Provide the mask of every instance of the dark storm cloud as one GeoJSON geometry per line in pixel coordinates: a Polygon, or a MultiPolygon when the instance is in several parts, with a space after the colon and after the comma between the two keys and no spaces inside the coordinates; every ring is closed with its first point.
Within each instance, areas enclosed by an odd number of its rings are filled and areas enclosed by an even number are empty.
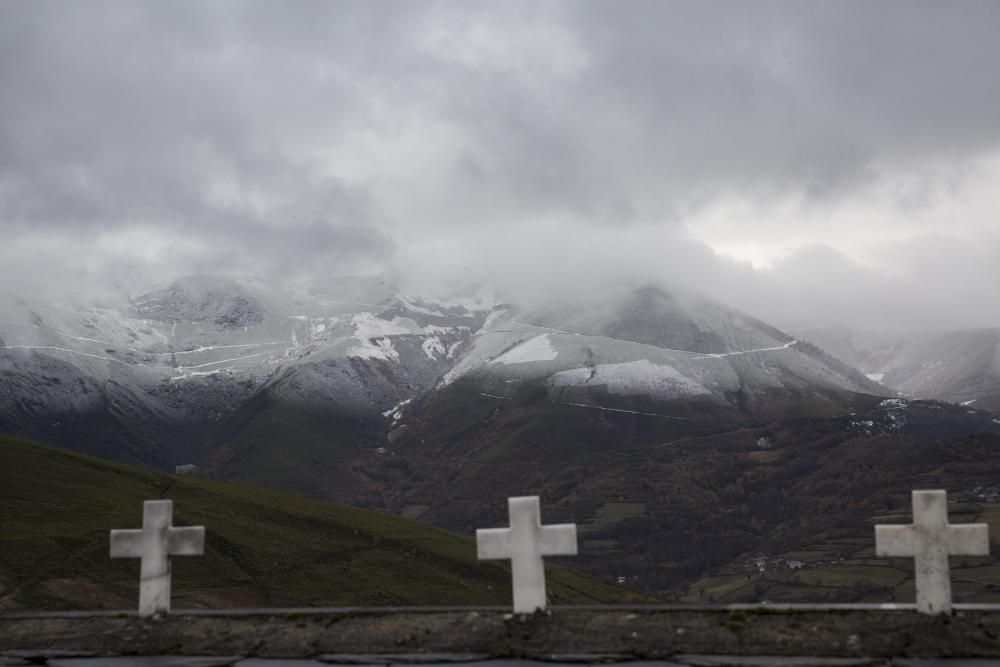
{"type": "Polygon", "coordinates": [[[1000,140],[996,119],[1000,106],[1000,74],[990,64],[1000,53],[995,35],[1000,23],[1000,5],[990,2],[775,3],[630,2],[626,12],[619,3],[588,3],[579,24],[587,42],[601,45],[591,71],[593,88],[605,91],[601,99],[620,102],[623,124],[634,124],[651,144],[647,150],[691,159],[675,166],[685,180],[732,185],[761,183],[783,188],[794,186],[828,194],[867,178],[878,163],[990,151],[1000,140]]]}
{"type": "MultiPolygon", "coordinates": [[[[311,132],[324,130],[324,113],[301,100],[310,77],[296,76],[295,60],[264,62],[254,42],[232,32],[221,4],[201,3],[5,3],[2,22],[4,103],[0,123],[3,225],[17,234],[42,227],[103,230],[149,224],[261,250],[273,249],[275,237],[286,230],[285,245],[304,253],[315,247],[314,240],[333,241],[332,231],[344,230],[338,238],[345,251],[371,252],[389,244],[381,241],[364,192],[316,172],[308,158],[282,146],[282,139],[302,144],[311,132]],[[317,237],[317,224],[330,220],[329,230],[317,237]]],[[[333,83],[323,85],[325,110],[350,92],[333,83]]]]}
{"type": "MultiPolygon", "coordinates": [[[[802,301],[800,311],[864,318],[870,308],[840,302],[829,286],[841,281],[877,290],[899,280],[899,322],[925,306],[907,294],[944,299],[947,290],[925,286],[928,265],[958,268],[969,245],[995,247],[996,202],[949,220],[947,207],[967,194],[962,185],[1000,152],[1000,4],[993,2],[514,2],[473,4],[464,2],[92,1],[11,0],[0,4],[0,222],[5,273],[63,275],[144,270],[154,275],[213,269],[287,276],[400,266],[417,273],[441,271],[441,265],[479,264],[491,278],[512,283],[655,280],[688,283],[763,312],[786,313],[761,294],[802,301]],[[752,244],[781,249],[788,259],[760,272],[715,255],[696,238],[720,247],[752,244]],[[880,256],[865,265],[841,254],[866,248],[868,232],[879,232],[880,256]],[[736,201],[751,213],[728,221],[704,222],[714,208],[736,201]],[[915,249],[934,233],[956,239],[931,259],[915,249]],[[874,190],[882,197],[862,224],[843,211],[864,210],[874,190]],[[768,215],[777,203],[791,201],[794,212],[778,223],[768,215]],[[812,300],[789,286],[816,283],[812,300]]],[[[984,262],[978,284],[1000,284],[1000,271],[984,262]]],[[[939,269],[941,284],[964,272],[939,269]]]]}

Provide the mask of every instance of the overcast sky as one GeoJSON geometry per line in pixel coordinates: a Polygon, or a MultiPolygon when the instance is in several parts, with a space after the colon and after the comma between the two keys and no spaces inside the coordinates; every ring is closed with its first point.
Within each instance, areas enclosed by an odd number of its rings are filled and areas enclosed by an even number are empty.
{"type": "Polygon", "coordinates": [[[554,2],[193,1],[187,2],[3,0],[0,4],[0,279],[13,290],[163,283],[185,273],[242,273],[270,279],[391,270],[426,291],[460,275],[487,278],[514,297],[654,281],[704,292],[781,324],[841,322],[878,327],[1000,326],[1000,1],[683,2],[622,0],[554,2]]]}

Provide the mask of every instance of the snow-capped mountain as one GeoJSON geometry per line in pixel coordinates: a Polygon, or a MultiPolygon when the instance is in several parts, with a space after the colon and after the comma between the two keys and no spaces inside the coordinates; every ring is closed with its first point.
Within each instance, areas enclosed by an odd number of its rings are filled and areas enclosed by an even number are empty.
{"type": "Polygon", "coordinates": [[[224,475],[257,477],[333,496],[338,485],[363,484],[349,468],[360,453],[393,449],[406,433],[417,433],[427,407],[470,395],[487,402],[521,400],[526,393],[541,403],[628,414],[650,413],[676,419],[722,419],[735,424],[784,416],[842,414],[850,410],[855,396],[886,394],[882,387],[818,349],[745,314],[700,297],[672,294],[651,286],[617,298],[523,310],[512,304],[497,305],[487,296],[452,299],[408,297],[385,277],[350,278],[322,285],[277,290],[253,280],[198,275],[112,304],[90,307],[37,299],[5,308],[0,328],[0,430],[115,458],[165,468],[193,461],[224,475]],[[301,468],[343,462],[344,470],[325,469],[306,483],[301,468]]]}
{"type": "Polygon", "coordinates": [[[907,397],[943,400],[989,410],[1000,410],[1000,329],[982,329],[918,335],[893,335],[855,331],[841,326],[803,330],[794,333],[802,339],[808,340],[846,362],[855,366],[889,389],[907,397]]]}
{"type": "Polygon", "coordinates": [[[588,396],[637,397],[664,403],[698,400],[743,409],[766,410],[770,403],[801,394],[823,395],[829,392],[879,394],[880,388],[858,372],[812,347],[754,318],[704,298],[678,295],[647,287],[619,299],[595,305],[563,306],[520,314],[513,309],[493,311],[470,350],[442,380],[445,385],[461,377],[475,380],[483,391],[505,396],[524,383],[541,383],[552,401],[586,401],[588,396]]]}
{"type": "MultiPolygon", "coordinates": [[[[387,480],[394,479],[404,488],[413,469],[393,463],[410,455],[438,461],[473,444],[488,412],[511,404],[531,412],[528,421],[562,412],[560,425],[553,425],[552,441],[568,441],[575,424],[589,423],[586,415],[654,418],[671,422],[676,432],[701,433],[727,423],[734,428],[791,416],[823,416],[849,413],[858,397],[880,394],[880,387],[846,365],[758,320],[709,300],[647,288],[614,300],[525,311],[507,303],[478,313],[470,330],[440,341],[440,347],[425,336],[444,321],[416,321],[423,329],[422,355],[415,352],[419,337],[408,343],[415,350],[408,358],[299,364],[284,371],[227,419],[219,422],[211,446],[210,466],[226,476],[290,486],[316,494],[366,503],[385,503],[387,480]],[[426,359],[436,351],[438,364],[426,359]]],[[[611,444],[623,436],[620,422],[597,423],[594,434],[611,444]]],[[[395,349],[403,349],[403,335],[386,334],[395,349]]],[[[374,319],[397,317],[387,312],[374,319]]]]}
{"type": "Polygon", "coordinates": [[[379,414],[440,377],[486,316],[488,302],[434,303],[404,298],[385,278],[352,278],[317,289],[274,291],[254,281],[202,276],[181,279],[168,287],[110,305],[85,307],[53,300],[17,301],[5,308],[0,323],[0,430],[130,461],[166,467],[192,459],[207,429],[264,390],[299,404],[342,405],[361,414],[379,414]]]}

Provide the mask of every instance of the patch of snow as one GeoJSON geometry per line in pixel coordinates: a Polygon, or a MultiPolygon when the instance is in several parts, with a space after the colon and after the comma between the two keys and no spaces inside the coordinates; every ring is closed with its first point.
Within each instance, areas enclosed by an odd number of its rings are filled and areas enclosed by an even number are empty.
{"type": "Polygon", "coordinates": [[[571,369],[554,374],[549,381],[555,386],[573,386],[596,385],[606,386],[609,392],[622,395],[630,395],[641,394],[662,397],[705,395],[711,393],[707,388],[668,365],[655,364],[645,358],[636,361],[614,364],[600,364],[593,367],[586,367],[571,369]]]}
{"type": "Polygon", "coordinates": [[[373,338],[396,335],[430,335],[452,331],[460,327],[451,328],[431,325],[422,327],[410,318],[398,317],[388,320],[378,317],[373,313],[365,312],[351,316],[351,321],[354,327],[355,336],[359,338],[373,338]]]}
{"type": "Polygon", "coordinates": [[[386,337],[370,338],[362,339],[360,345],[354,346],[347,350],[347,356],[364,359],[379,359],[384,360],[399,361],[399,354],[395,349],[390,339],[386,337]]]}
{"type": "Polygon", "coordinates": [[[869,373],[865,376],[870,380],[881,383],[887,373],[869,373]]]}
{"type": "Polygon", "coordinates": [[[412,399],[407,399],[402,401],[392,408],[386,411],[382,412],[382,415],[387,418],[392,418],[392,424],[395,425],[402,417],[402,409],[411,402],[412,399]]]}
{"type": "Polygon", "coordinates": [[[878,407],[883,408],[888,410],[905,408],[908,404],[905,399],[895,398],[890,399],[886,399],[880,402],[878,407]]]}
{"type": "Polygon", "coordinates": [[[446,351],[444,346],[438,337],[427,338],[422,344],[422,349],[427,357],[433,360],[437,360],[439,355],[445,355],[446,351]]]}
{"type": "Polygon", "coordinates": [[[552,345],[547,334],[532,338],[516,346],[490,362],[492,364],[501,364],[505,365],[543,361],[550,361],[556,359],[558,353],[552,345]]]}
{"type": "Polygon", "coordinates": [[[435,310],[422,306],[417,305],[407,298],[399,295],[399,301],[409,310],[413,312],[431,316],[442,317],[446,317],[449,315],[443,311],[447,309],[447,306],[439,310],[435,310]]]}
{"type": "Polygon", "coordinates": [[[977,399],[972,399],[972,400],[961,402],[960,405],[965,406],[970,406],[974,403],[975,403],[977,399]]]}
{"type": "MultiPolygon", "coordinates": [[[[473,294],[463,296],[435,297],[429,301],[429,305],[439,307],[442,311],[457,308],[462,308],[470,312],[489,310],[497,304],[497,297],[491,289],[485,287],[478,290],[473,294]]],[[[411,300],[418,300],[428,303],[427,299],[419,298],[412,295],[400,295],[399,299],[410,307],[411,300]]],[[[412,308],[416,312],[424,312],[417,308],[412,308]]],[[[425,314],[443,314],[442,312],[436,313],[431,312],[425,314]]]]}
{"type": "Polygon", "coordinates": [[[479,337],[472,346],[442,378],[438,386],[445,387],[464,375],[490,363],[490,360],[500,356],[506,351],[511,350],[514,346],[530,337],[525,334],[501,331],[493,331],[479,337]]]}
{"type": "Polygon", "coordinates": [[[432,325],[422,327],[412,319],[403,317],[395,317],[390,320],[377,317],[374,313],[366,312],[351,316],[351,323],[354,328],[354,336],[361,343],[348,350],[347,355],[360,358],[375,358],[387,360],[399,361],[399,356],[389,337],[401,335],[416,335],[431,336],[421,345],[426,355],[432,359],[436,359],[435,354],[445,354],[445,347],[436,335],[444,333],[453,333],[469,327],[444,327],[432,325]]]}
{"type": "Polygon", "coordinates": [[[446,387],[470,370],[468,366],[464,367],[456,366],[443,375],[439,383],[439,387],[446,387]]]}
{"type": "Polygon", "coordinates": [[[420,333],[420,327],[415,321],[409,318],[394,317],[391,321],[381,318],[370,312],[364,312],[351,316],[355,336],[362,339],[373,338],[394,335],[400,335],[420,333]]]}
{"type": "Polygon", "coordinates": [[[485,331],[495,324],[499,320],[503,318],[507,313],[507,309],[503,308],[498,308],[493,310],[492,310],[486,318],[478,333],[485,331]]]}

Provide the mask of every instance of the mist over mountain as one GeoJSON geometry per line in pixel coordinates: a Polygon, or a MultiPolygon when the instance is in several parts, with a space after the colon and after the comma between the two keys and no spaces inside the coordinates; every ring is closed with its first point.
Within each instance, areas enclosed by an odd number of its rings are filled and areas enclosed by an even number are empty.
{"type": "Polygon", "coordinates": [[[850,2],[818,8],[780,1],[748,7],[695,2],[637,2],[624,9],[595,1],[468,6],[459,2],[306,3],[293,7],[109,0],[87,9],[48,0],[14,1],[0,7],[4,103],[0,116],[0,291],[22,297],[50,293],[76,302],[149,292],[192,274],[255,275],[274,286],[354,274],[393,273],[414,293],[437,293],[430,287],[473,280],[497,286],[508,302],[555,301],[579,291],[628,291],[649,284],[701,293],[784,327],[827,325],[918,331],[1000,327],[994,303],[1000,278],[997,187],[1000,170],[998,47],[1000,12],[992,3],[931,4],[850,2]],[[939,48],[926,48],[930,25],[939,48]]]}
{"type": "Polygon", "coordinates": [[[845,327],[833,328],[820,327],[795,330],[796,335],[813,343],[864,372],[868,377],[905,396],[938,399],[990,410],[1000,410],[1000,329],[956,330],[938,333],[914,333],[905,335],[876,332],[855,331],[845,327]]]}

